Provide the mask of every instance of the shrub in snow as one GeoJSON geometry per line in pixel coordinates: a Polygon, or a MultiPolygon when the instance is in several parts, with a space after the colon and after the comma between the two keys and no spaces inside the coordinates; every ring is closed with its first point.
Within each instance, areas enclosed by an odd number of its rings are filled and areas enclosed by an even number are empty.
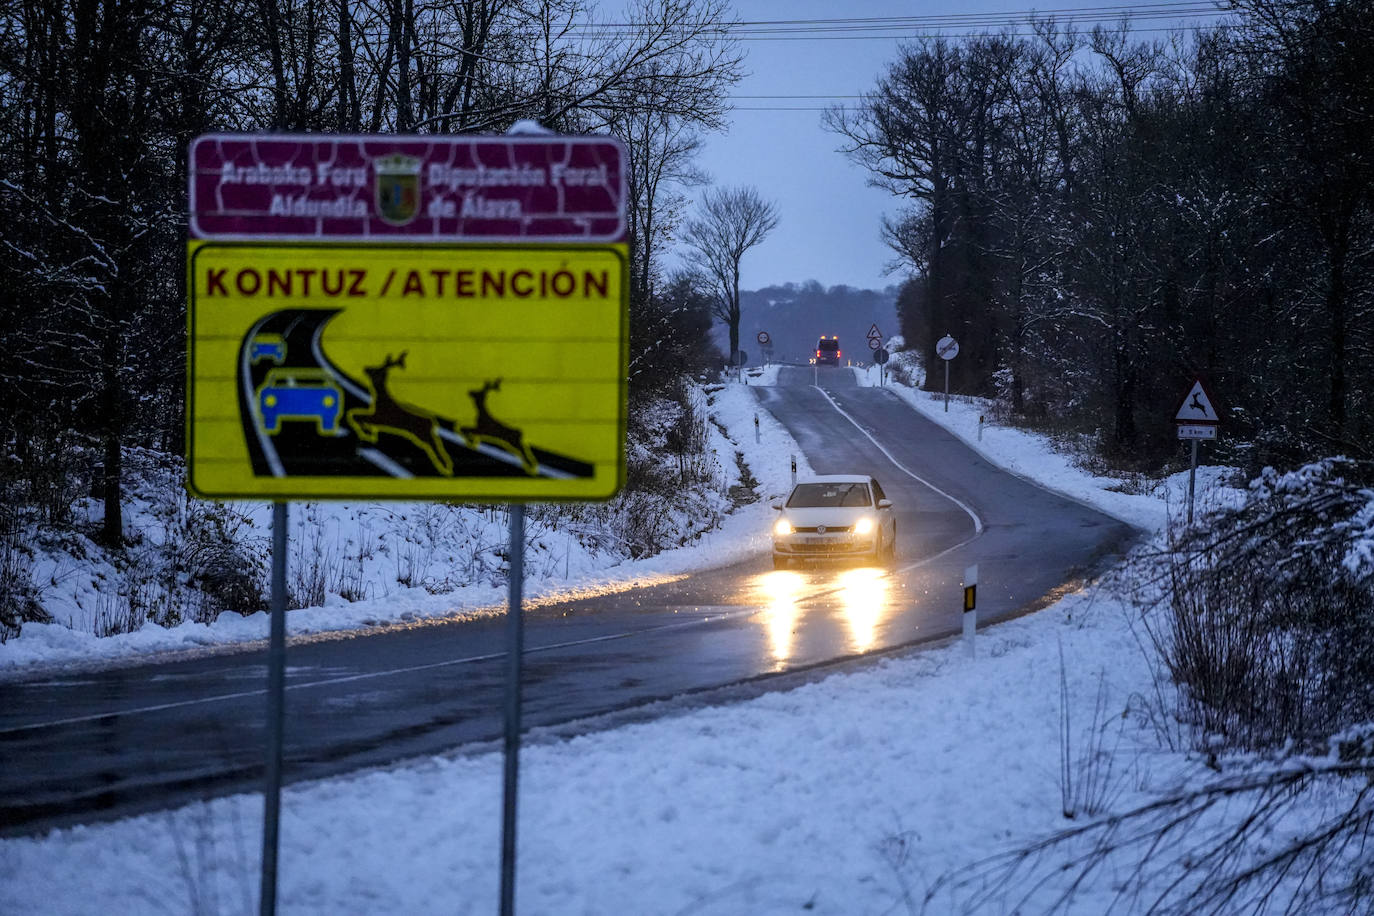
{"type": "Polygon", "coordinates": [[[1175,532],[1162,568],[1169,585],[1164,618],[1150,626],[1162,658],[1181,689],[1184,717],[1202,730],[1244,747],[1269,747],[1293,740],[1310,746],[1355,723],[1374,720],[1374,544],[1374,463],[1330,458],[1282,475],[1270,468],[1254,481],[1242,506],[1214,511],[1191,528],[1175,532]]]}
{"type": "Polygon", "coordinates": [[[38,601],[38,590],[33,578],[32,561],[28,546],[24,542],[24,532],[19,509],[13,502],[0,500],[0,643],[19,635],[25,622],[51,622],[51,617],[38,601]]]}

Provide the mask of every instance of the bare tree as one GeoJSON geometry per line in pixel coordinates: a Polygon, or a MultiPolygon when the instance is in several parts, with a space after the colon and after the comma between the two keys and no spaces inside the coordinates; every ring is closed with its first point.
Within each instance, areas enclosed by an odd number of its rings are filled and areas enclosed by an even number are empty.
{"type": "Polygon", "coordinates": [[[701,267],[711,278],[717,298],[712,313],[728,325],[732,359],[739,348],[740,298],[740,266],[745,252],[763,242],[779,220],[776,204],[762,198],[753,187],[708,189],[701,204],[702,215],[687,222],[684,239],[695,252],[701,267]]]}

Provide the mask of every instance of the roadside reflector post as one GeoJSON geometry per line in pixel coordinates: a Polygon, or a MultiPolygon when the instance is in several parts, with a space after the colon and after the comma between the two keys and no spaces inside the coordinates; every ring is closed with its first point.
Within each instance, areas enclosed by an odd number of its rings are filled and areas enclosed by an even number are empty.
{"type": "Polygon", "coordinates": [[[761,443],[760,424],[758,415],[756,412],[754,419],[754,424],[756,444],[761,443]]]}
{"type": "Polygon", "coordinates": [[[267,703],[267,739],[264,790],[264,820],[262,842],[260,896],[260,916],[272,916],[276,910],[280,807],[284,728],[285,633],[286,589],[287,502],[278,501],[273,504],[272,527],[272,552],[267,703]]]}
{"type": "Polygon", "coordinates": [[[523,641],[522,598],[523,572],[524,503],[515,503],[510,506],[509,585],[507,632],[507,653],[504,731],[504,778],[501,859],[501,898],[500,911],[503,916],[511,916],[514,912],[514,894],[517,824],[518,768],[521,722],[521,689],[523,641]]]}
{"type": "Polygon", "coordinates": [[[978,423],[978,441],[981,442],[983,438],[983,430],[985,417],[980,413],[978,423]]]}
{"type": "Polygon", "coordinates": [[[797,463],[795,453],[791,457],[791,482],[794,487],[796,483],[797,473],[797,463]]]}
{"type": "Polygon", "coordinates": [[[967,651],[968,656],[973,659],[976,655],[975,644],[975,637],[977,622],[976,599],[976,593],[978,573],[978,565],[974,564],[966,568],[964,573],[963,592],[963,638],[967,651]]]}

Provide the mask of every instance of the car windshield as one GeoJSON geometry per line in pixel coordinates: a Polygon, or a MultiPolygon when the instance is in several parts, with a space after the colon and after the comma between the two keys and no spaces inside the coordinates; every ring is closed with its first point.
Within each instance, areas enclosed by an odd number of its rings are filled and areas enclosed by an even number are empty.
{"type": "Polygon", "coordinates": [[[800,484],[795,488],[786,505],[791,508],[830,507],[865,507],[871,505],[867,483],[857,482],[855,483],[822,483],[800,484]]]}

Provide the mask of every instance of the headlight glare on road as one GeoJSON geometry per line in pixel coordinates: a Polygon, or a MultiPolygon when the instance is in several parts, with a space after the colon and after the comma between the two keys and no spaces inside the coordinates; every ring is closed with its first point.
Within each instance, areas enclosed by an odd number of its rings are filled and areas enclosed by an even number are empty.
{"type": "Polygon", "coordinates": [[[854,532],[859,535],[866,535],[872,532],[873,528],[873,520],[865,517],[858,520],[854,527],[854,532]]]}
{"type": "Polygon", "coordinates": [[[785,519],[779,519],[775,524],[773,530],[775,535],[784,536],[792,534],[794,531],[793,527],[789,521],[785,519]]]}

